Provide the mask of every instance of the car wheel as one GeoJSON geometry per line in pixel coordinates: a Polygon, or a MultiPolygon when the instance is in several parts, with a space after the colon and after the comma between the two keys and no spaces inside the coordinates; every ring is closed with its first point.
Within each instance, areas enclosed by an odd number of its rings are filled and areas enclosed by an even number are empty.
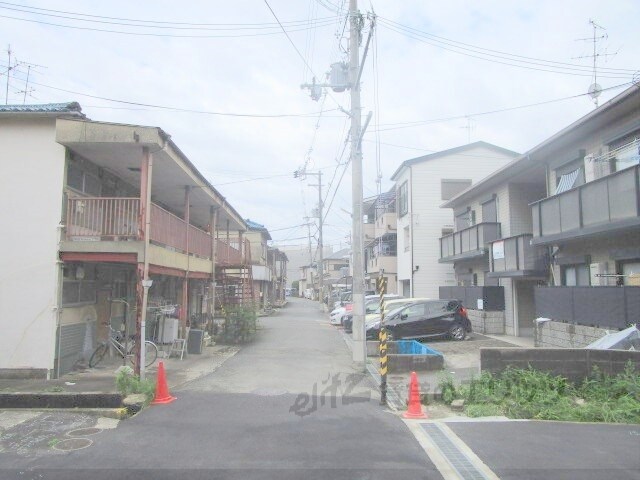
{"type": "Polygon", "coordinates": [[[450,328],[449,333],[450,338],[454,340],[461,341],[465,339],[466,337],[466,333],[464,328],[461,324],[457,323],[450,328]]]}
{"type": "Polygon", "coordinates": [[[388,330],[386,330],[387,336],[387,342],[389,342],[394,341],[394,336],[392,331],[388,330]]]}

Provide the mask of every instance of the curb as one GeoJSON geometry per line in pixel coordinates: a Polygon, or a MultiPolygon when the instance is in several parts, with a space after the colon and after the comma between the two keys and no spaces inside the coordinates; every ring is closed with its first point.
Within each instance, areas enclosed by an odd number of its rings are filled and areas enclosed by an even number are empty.
{"type": "Polygon", "coordinates": [[[45,392],[35,393],[0,393],[0,409],[97,409],[112,409],[121,407],[123,398],[121,394],[92,392],[78,393],[49,393],[45,392]]]}

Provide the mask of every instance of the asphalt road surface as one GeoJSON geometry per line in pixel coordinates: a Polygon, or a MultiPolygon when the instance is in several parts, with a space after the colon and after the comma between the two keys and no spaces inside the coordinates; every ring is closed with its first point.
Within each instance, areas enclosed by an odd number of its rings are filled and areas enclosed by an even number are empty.
{"type": "MultiPolygon", "coordinates": [[[[442,477],[404,423],[394,414],[379,406],[377,393],[370,379],[355,367],[340,333],[330,325],[316,303],[301,299],[292,299],[288,306],[273,316],[260,319],[261,328],[258,338],[211,374],[194,381],[173,392],[177,400],[171,404],[147,408],[115,429],[91,432],[73,441],[64,440],[64,449],[50,440],[32,435],[33,440],[18,448],[0,453],[0,477],[27,479],[183,479],[227,478],[232,479],[438,479],[442,477]]],[[[28,422],[22,426],[24,435],[29,435],[31,427],[28,422]]],[[[87,426],[80,420],[74,428],[87,426]]],[[[55,423],[56,413],[48,421],[55,423]]]]}

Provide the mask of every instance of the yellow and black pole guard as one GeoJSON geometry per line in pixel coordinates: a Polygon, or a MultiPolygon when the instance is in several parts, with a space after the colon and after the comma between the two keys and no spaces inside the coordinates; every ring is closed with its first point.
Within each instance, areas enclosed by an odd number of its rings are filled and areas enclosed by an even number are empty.
{"type": "Polygon", "coordinates": [[[381,396],[380,401],[381,405],[387,405],[387,344],[387,333],[384,325],[385,313],[385,309],[384,296],[386,292],[386,279],[381,275],[378,280],[378,287],[380,299],[380,320],[379,343],[380,369],[381,384],[380,387],[381,396]]]}

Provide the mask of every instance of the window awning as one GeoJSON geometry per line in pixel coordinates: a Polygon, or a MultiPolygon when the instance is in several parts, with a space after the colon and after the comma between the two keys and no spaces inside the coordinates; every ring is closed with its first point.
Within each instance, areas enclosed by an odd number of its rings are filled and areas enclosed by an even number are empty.
{"type": "Polygon", "coordinates": [[[580,168],[566,174],[562,175],[558,184],[555,194],[559,194],[565,192],[573,187],[580,172],[580,168]]]}

